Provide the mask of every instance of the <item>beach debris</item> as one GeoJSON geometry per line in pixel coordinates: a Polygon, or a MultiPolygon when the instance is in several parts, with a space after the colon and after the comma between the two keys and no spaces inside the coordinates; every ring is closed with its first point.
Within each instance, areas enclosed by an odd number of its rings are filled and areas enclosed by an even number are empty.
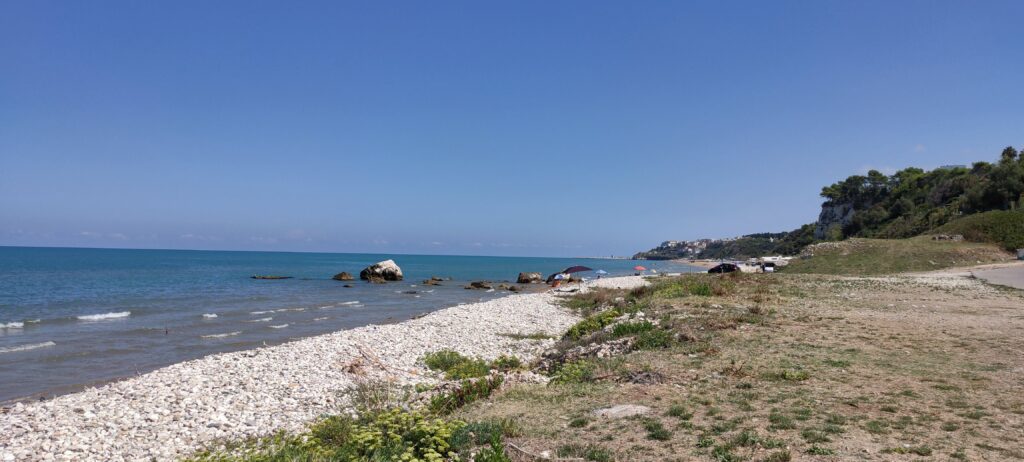
{"type": "Polygon", "coordinates": [[[401,268],[391,259],[379,262],[365,268],[360,273],[360,279],[376,283],[387,281],[398,281],[403,280],[403,274],[401,268]]]}
{"type": "Polygon", "coordinates": [[[337,274],[335,274],[332,278],[333,280],[342,281],[349,281],[354,280],[354,278],[350,273],[346,272],[341,272],[337,274]]]}

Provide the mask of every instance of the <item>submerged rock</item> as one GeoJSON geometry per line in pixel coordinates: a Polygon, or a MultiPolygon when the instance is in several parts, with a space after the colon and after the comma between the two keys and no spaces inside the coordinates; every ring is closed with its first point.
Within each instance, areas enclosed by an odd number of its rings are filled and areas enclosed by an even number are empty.
{"type": "Polygon", "coordinates": [[[337,274],[332,277],[333,280],[344,281],[349,281],[354,279],[354,278],[350,273],[346,272],[342,272],[337,274]]]}
{"type": "Polygon", "coordinates": [[[490,281],[473,281],[468,285],[464,287],[467,289],[491,289],[493,288],[490,281]]]}
{"type": "Polygon", "coordinates": [[[379,262],[364,269],[360,273],[360,279],[376,283],[386,281],[399,281],[403,280],[403,274],[401,268],[391,259],[379,262]]]}
{"type": "Polygon", "coordinates": [[[250,277],[253,279],[267,280],[271,280],[290,279],[294,277],[290,276],[268,275],[254,275],[250,277]]]}

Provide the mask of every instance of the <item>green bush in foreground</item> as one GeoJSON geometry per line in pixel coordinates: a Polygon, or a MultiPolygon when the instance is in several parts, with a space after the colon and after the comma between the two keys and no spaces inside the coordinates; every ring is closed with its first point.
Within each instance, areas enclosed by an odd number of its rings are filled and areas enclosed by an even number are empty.
{"type": "Polygon", "coordinates": [[[397,408],[374,415],[366,415],[356,418],[345,416],[332,416],[318,422],[312,426],[307,434],[298,436],[278,436],[256,442],[250,446],[241,445],[236,452],[202,454],[190,460],[201,462],[231,462],[235,461],[256,462],[289,461],[379,461],[434,462],[459,459],[457,448],[452,445],[453,434],[466,424],[456,420],[448,421],[417,411],[410,411],[397,408]]]}

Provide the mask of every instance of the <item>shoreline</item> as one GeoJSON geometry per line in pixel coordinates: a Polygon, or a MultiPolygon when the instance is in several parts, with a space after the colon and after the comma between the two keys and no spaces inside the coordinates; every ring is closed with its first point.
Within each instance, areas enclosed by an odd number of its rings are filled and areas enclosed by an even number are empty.
{"type": "MultiPolygon", "coordinates": [[[[435,375],[418,363],[425,353],[447,348],[489,360],[506,353],[530,360],[555,343],[556,339],[514,339],[501,334],[546,332],[557,337],[580,318],[557,304],[557,295],[550,290],[539,293],[513,294],[484,302],[449,307],[397,323],[369,325],[301,339],[272,346],[211,355],[167,366],[144,374],[40,402],[17,403],[0,414],[0,457],[14,456],[14,460],[176,460],[219,440],[266,435],[280,430],[295,432],[322,414],[342,411],[347,403],[346,390],[362,379],[388,379],[402,384],[435,383],[435,375]]],[[[605,278],[588,287],[643,284],[642,278],[605,278]]]]}

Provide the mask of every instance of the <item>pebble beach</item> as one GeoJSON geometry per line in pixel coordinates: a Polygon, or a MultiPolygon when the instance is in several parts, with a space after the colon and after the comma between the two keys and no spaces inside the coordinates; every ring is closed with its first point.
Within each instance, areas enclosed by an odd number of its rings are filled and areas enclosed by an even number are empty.
{"type": "MultiPolygon", "coordinates": [[[[406,384],[437,381],[419,362],[425,353],[447,348],[468,355],[491,359],[507,353],[529,360],[554,344],[554,339],[517,339],[507,334],[531,334],[542,332],[557,336],[580,318],[558,305],[555,292],[512,295],[480,303],[455,306],[397,324],[367,326],[298,340],[275,346],[209,356],[159,369],[142,375],[45,401],[16,404],[0,413],[0,461],[59,460],[176,460],[215,442],[269,434],[279,430],[299,431],[319,415],[343,410],[347,402],[346,391],[359,380],[387,379],[406,384]]],[[[621,277],[589,282],[590,286],[631,287],[645,283],[639,277],[621,277]]]]}

